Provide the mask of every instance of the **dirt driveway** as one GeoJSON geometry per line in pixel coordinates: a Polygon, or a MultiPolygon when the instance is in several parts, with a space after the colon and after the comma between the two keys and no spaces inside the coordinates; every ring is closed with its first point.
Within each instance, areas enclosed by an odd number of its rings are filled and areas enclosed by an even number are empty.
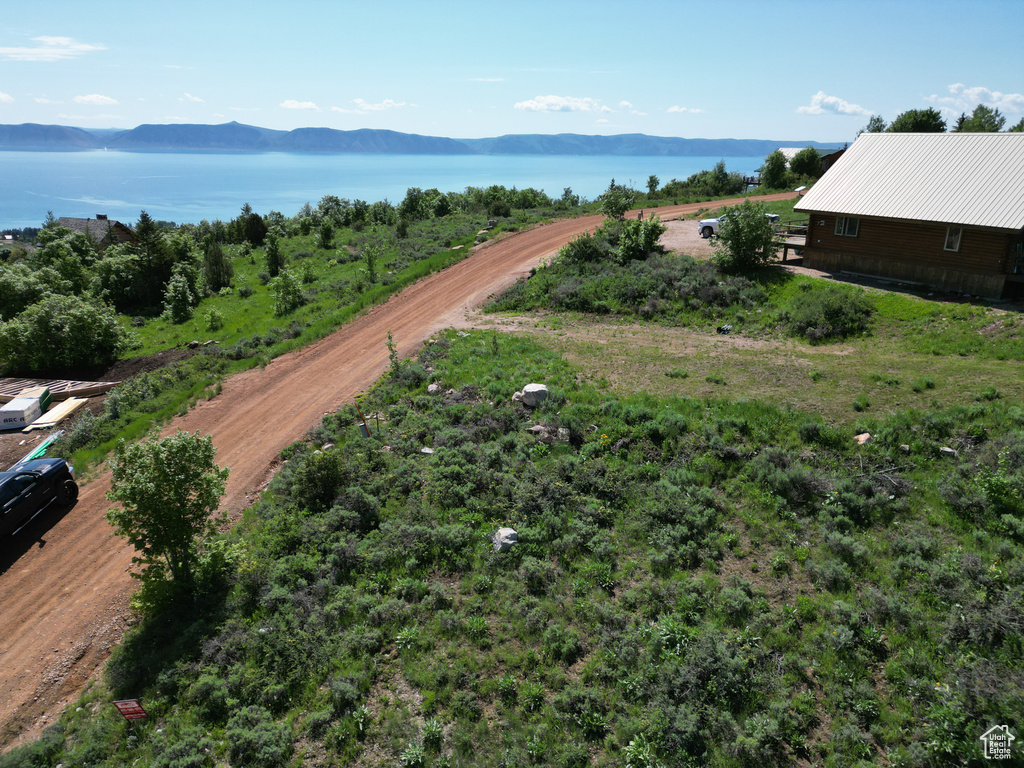
{"type": "MultiPolygon", "coordinates": [[[[250,503],[270,479],[280,449],[300,438],[323,417],[370,387],[388,365],[385,341],[390,329],[402,356],[415,355],[424,340],[442,328],[464,324],[466,313],[515,281],[581,231],[597,227],[602,218],[593,216],[554,222],[477,248],[470,257],[412,286],[321,341],[227,380],[219,397],[201,403],[168,428],[212,434],[219,465],[231,468],[224,507],[234,515],[250,503]]],[[[103,472],[83,487],[77,505],[61,519],[46,521],[28,530],[0,555],[0,749],[35,737],[75,699],[123,635],[129,620],[128,600],[134,584],[129,575],[132,550],[113,535],[103,515],[108,508],[109,472],[103,472]]],[[[663,221],[698,212],[706,203],[658,209],[663,221]]],[[[791,192],[764,199],[787,199],[791,192]]],[[[741,203],[742,197],[715,205],[741,203]]]]}

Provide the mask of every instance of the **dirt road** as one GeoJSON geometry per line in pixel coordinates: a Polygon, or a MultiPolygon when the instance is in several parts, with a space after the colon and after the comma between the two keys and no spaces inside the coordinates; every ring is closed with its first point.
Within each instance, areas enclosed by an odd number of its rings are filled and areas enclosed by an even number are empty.
{"type": "MultiPolygon", "coordinates": [[[[224,505],[231,513],[243,509],[266,484],[281,448],[300,438],[326,414],[347,403],[379,377],[389,363],[385,340],[390,329],[402,356],[414,354],[425,339],[440,329],[465,324],[465,313],[516,280],[576,234],[599,224],[602,218],[596,216],[555,222],[480,247],[468,258],[412,286],[316,344],[273,360],[267,367],[239,374],[226,381],[220,396],[202,403],[170,425],[169,432],[179,429],[212,434],[219,464],[231,468],[224,505]]],[[[0,749],[34,738],[70,704],[108,656],[127,627],[131,550],[122,540],[114,538],[103,515],[108,508],[109,473],[104,473],[83,487],[77,506],[47,530],[44,524],[18,540],[21,547],[0,555],[0,749]]],[[[657,209],[663,220],[694,213],[707,203],[657,209]]],[[[790,192],[764,199],[788,199],[790,192]]]]}

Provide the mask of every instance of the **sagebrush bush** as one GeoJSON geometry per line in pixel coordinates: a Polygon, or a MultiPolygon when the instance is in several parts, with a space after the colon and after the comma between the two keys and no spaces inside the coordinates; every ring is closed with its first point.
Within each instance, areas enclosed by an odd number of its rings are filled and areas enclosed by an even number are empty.
{"type": "Polygon", "coordinates": [[[790,332],[814,341],[848,337],[868,330],[871,317],[875,311],[871,301],[862,290],[825,283],[815,282],[801,284],[801,290],[793,299],[783,314],[790,332]]]}
{"type": "Polygon", "coordinates": [[[293,748],[291,731],[287,724],[275,722],[267,711],[258,706],[248,706],[238,711],[230,717],[225,732],[229,745],[229,753],[233,763],[258,768],[277,768],[284,765],[290,756],[293,748]]]}

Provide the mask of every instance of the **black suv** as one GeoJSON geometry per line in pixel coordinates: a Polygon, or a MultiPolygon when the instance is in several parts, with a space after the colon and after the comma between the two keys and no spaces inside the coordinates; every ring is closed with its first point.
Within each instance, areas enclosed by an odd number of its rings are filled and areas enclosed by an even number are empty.
{"type": "Polygon", "coordinates": [[[53,458],[29,461],[0,474],[0,536],[17,531],[26,522],[52,503],[69,506],[78,498],[78,487],[75,481],[73,468],[64,459],[53,458]]]}

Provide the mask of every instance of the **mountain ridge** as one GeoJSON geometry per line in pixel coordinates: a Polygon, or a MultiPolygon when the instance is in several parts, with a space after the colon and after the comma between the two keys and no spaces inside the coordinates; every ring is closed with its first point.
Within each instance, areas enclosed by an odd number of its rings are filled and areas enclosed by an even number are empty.
{"type": "Polygon", "coordinates": [[[481,139],[462,139],[411,134],[383,129],[358,129],[349,131],[327,128],[305,127],[288,131],[258,127],[232,121],[221,124],[144,124],[128,130],[90,130],[74,127],[36,124],[0,125],[0,151],[79,151],[90,150],[205,152],[209,151],[325,153],[338,154],[437,154],[644,156],[763,156],[782,146],[797,147],[813,146],[819,149],[838,147],[838,143],[752,139],[713,139],[652,136],[638,133],[613,135],[557,134],[511,134],[481,139]]]}

